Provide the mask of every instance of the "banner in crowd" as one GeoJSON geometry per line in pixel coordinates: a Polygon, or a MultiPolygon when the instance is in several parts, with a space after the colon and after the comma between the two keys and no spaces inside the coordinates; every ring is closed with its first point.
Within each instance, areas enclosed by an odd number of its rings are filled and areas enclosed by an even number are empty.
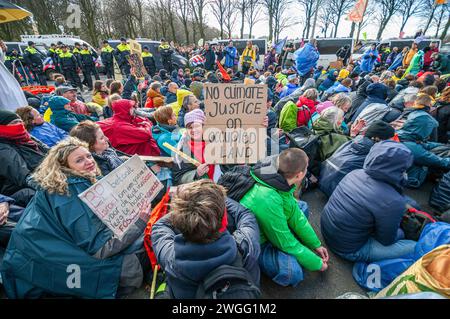
{"type": "Polygon", "coordinates": [[[205,106],[206,122],[204,130],[204,140],[206,141],[205,156],[206,163],[211,164],[252,164],[262,159],[266,156],[266,145],[267,131],[263,124],[267,110],[267,85],[217,84],[205,84],[204,92],[205,96],[205,106]]]}
{"type": "Polygon", "coordinates": [[[358,23],[362,22],[365,11],[367,6],[368,0],[358,0],[355,4],[354,8],[348,13],[348,20],[352,21],[353,22],[358,23]]]}
{"type": "Polygon", "coordinates": [[[142,212],[151,210],[151,202],[163,188],[163,185],[139,157],[135,155],[119,167],[103,178],[91,187],[79,195],[79,198],[90,207],[93,212],[99,217],[102,222],[110,228],[114,235],[121,239],[132,225],[136,222],[142,212]]]}
{"type": "Polygon", "coordinates": [[[130,49],[129,62],[131,67],[134,68],[135,72],[135,76],[139,79],[144,79],[144,78],[147,74],[146,68],[145,67],[143,63],[142,54],[142,50],[141,46],[138,42],[134,40],[129,40],[130,49]]]}

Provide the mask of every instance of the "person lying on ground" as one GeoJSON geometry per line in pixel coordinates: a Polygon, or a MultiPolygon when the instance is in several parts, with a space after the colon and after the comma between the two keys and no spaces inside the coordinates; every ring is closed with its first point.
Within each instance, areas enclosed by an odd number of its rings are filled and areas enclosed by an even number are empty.
{"type": "Polygon", "coordinates": [[[53,146],[68,136],[67,132],[50,123],[45,121],[39,112],[35,109],[29,106],[24,107],[16,109],[16,114],[18,114],[22,120],[26,129],[31,135],[45,144],[49,147],[53,146]]]}

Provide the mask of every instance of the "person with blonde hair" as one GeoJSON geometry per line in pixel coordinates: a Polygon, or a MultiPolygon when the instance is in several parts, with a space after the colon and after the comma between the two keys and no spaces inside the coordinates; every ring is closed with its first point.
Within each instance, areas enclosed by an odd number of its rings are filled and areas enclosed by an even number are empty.
{"type": "Polygon", "coordinates": [[[88,144],[75,138],[68,138],[53,147],[32,176],[38,187],[36,194],[25,210],[11,237],[3,262],[2,271],[3,285],[9,299],[36,298],[47,296],[71,296],[85,298],[113,298],[132,289],[140,287],[142,283],[144,272],[149,265],[142,243],[143,233],[149,218],[148,212],[143,212],[120,241],[113,233],[78,196],[93,185],[101,173],[88,148],[88,144]],[[71,280],[69,275],[77,271],[81,276],[81,282],[75,279],[71,280]]]}
{"type": "Polygon", "coordinates": [[[320,161],[323,161],[330,157],[339,147],[351,139],[343,133],[341,127],[342,123],[344,119],[344,111],[336,107],[330,107],[321,113],[319,118],[313,123],[313,129],[320,139],[320,144],[319,151],[320,161]]]}
{"type": "Polygon", "coordinates": [[[100,169],[103,176],[107,175],[124,163],[124,161],[120,158],[115,149],[111,147],[108,138],[103,133],[99,125],[91,121],[84,121],[73,128],[70,133],[70,136],[75,137],[87,143],[88,143],[89,149],[92,155],[100,169]]]}

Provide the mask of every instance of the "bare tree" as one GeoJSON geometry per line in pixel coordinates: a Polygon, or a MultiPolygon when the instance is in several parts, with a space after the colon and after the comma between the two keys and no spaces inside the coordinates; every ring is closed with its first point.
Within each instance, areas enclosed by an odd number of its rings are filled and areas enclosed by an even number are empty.
{"type": "Polygon", "coordinates": [[[383,33],[388,23],[392,21],[392,17],[397,13],[402,5],[402,0],[375,0],[375,4],[377,5],[378,9],[377,16],[377,20],[379,24],[379,29],[377,35],[377,40],[381,39],[383,33]]]}
{"type": "Polygon", "coordinates": [[[441,34],[440,38],[442,41],[446,38],[448,30],[450,26],[450,12],[448,12],[450,9],[448,5],[447,6],[447,21],[443,30],[441,34]]]}
{"type": "Polygon", "coordinates": [[[261,20],[261,16],[262,10],[261,1],[259,0],[248,0],[247,4],[247,8],[245,11],[245,19],[249,26],[249,38],[252,38],[252,33],[254,25],[261,20]]]}
{"type": "Polygon", "coordinates": [[[225,19],[224,24],[227,31],[228,38],[232,38],[232,32],[237,21],[238,15],[236,9],[236,1],[232,0],[225,0],[225,19]]]}
{"type": "Polygon", "coordinates": [[[332,22],[332,17],[334,9],[329,5],[329,0],[328,1],[324,3],[324,5],[320,11],[319,12],[318,20],[322,29],[321,28],[321,33],[323,33],[323,34],[326,39],[328,32],[328,30],[332,22]]]}
{"type": "Polygon", "coordinates": [[[281,32],[285,29],[297,24],[297,23],[292,15],[286,15],[286,11],[289,9],[291,4],[292,4],[292,0],[275,0],[274,7],[274,17],[273,15],[274,21],[273,23],[274,27],[274,38],[277,43],[281,32]]]}
{"type": "Polygon", "coordinates": [[[414,17],[419,15],[424,8],[424,0],[401,0],[401,6],[398,12],[398,15],[402,17],[400,31],[398,32],[402,33],[407,23],[411,17],[414,17]]]}
{"type": "MultiPolygon", "coordinates": [[[[450,18],[450,6],[447,4],[443,4],[438,7],[436,15],[433,18],[432,25],[436,27],[435,39],[436,38],[438,38],[439,34],[439,32],[443,23],[443,22],[447,20],[447,25],[450,18]]],[[[445,30],[445,25],[444,28],[445,30]]]]}
{"type": "MultiPolygon", "coordinates": [[[[238,11],[239,9],[240,18],[241,22],[240,31],[240,37],[242,40],[244,36],[245,18],[245,13],[247,9],[247,4],[249,0],[236,0],[236,2],[235,6],[238,11]]],[[[271,0],[262,0],[265,1],[273,1],[271,0]]]]}
{"type": "Polygon", "coordinates": [[[185,35],[185,39],[186,43],[189,43],[189,29],[188,27],[189,23],[189,19],[191,15],[190,3],[189,0],[176,0],[178,17],[180,20],[183,26],[185,35]]]}
{"type": "Polygon", "coordinates": [[[341,19],[344,14],[353,6],[354,2],[354,0],[329,0],[329,4],[328,8],[331,12],[331,22],[334,26],[334,37],[337,37],[337,34],[341,19]]]}
{"type": "Polygon", "coordinates": [[[220,37],[223,38],[224,30],[224,26],[223,24],[225,19],[226,7],[226,0],[211,0],[210,5],[213,16],[215,17],[220,27],[220,37]]]}
{"type": "Polygon", "coordinates": [[[302,19],[303,20],[304,28],[302,33],[302,37],[305,38],[309,38],[310,30],[312,26],[312,23],[313,19],[316,9],[316,1],[312,0],[297,0],[304,12],[304,15],[302,19]]]}
{"type": "Polygon", "coordinates": [[[427,21],[424,28],[423,29],[423,34],[425,35],[429,28],[433,19],[435,12],[438,7],[435,2],[435,0],[424,0],[424,6],[420,16],[427,19],[426,21],[427,21]]]}
{"type": "Polygon", "coordinates": [[[191,0],[192,10],[195,21],[200,33],[200,38],[205,39],[205,11],[204,13],[207,3],[208,5],[208,0],[191,0]]]}

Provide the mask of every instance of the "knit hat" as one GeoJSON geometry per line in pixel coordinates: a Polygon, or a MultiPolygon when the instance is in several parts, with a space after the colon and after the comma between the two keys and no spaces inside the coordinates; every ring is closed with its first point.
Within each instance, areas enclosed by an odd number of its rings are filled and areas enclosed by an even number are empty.
{"type": "Polygon", "coordinates": [[[65,105],[69,104],[70,102],[71,101],[61,96],[54,96],[48,101],[48,105],[50,109],[54,112],[56,110],[63,110],[65,105]]]}
{"type": "Polygon", "coordinates": [[[7,125],[13,121],[19,119],[21,118],[16,114],[10,111],[4,110],[0,110],[0,125],[7,125]]]}
{"type": "Polygon", "coordinates": [[[199,123],[204,124],[206,119],[206,117],[204,113],[201,109],[196,109],[186,114],[185,115],[185,125],[187,126],[192,123],[199,123]]]}
{"type": "Polygon", "coordinates": [[[369,126],[365,134],[365,137],[370,138],[378,137],[382,140],[387,140],[395,136],[395,131],[393,127],[387,123],[381,120],[376,120],[369,126]]]}

